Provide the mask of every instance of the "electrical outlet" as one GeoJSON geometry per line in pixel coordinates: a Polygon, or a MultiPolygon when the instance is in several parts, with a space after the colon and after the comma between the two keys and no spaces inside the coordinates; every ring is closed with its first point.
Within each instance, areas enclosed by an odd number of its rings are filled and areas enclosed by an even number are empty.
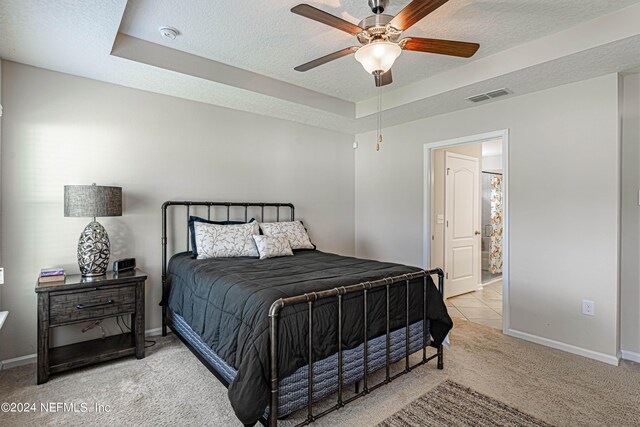
{"type": "Polygon", "coordinates": [[[590,300],[583,299],[582,304],[582,314],[592,316],[596,315],[595,314],[595,302],[590,300]]]}

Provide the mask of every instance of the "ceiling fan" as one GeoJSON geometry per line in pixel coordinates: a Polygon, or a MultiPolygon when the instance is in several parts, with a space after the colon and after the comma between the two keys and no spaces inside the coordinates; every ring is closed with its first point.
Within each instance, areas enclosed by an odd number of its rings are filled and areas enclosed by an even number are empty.
{"type": "Polygon", "coordinates": [[[361,46],[352,46],[308,62],[294,69],[303,72],[348,55],[355,53],[355,59],[361,63],[367,72],[373,74],[376,86],[383,86],[392,83],[391,67],[403,50],[408,50],[469,58],[475,54],[481,45],[474,43],[413,37],[401,38],[402,33],[444,4],[449,0],[414,0],[403,9],[395,16],[388,15],[383,13],[388,4],[388,0],[368,0],[369,6],[374,14],[364,19],[357,25],[351,23],[307,4],[301,4],[292,8],[291,12],[322,23],[356,36],[361,46]]]}

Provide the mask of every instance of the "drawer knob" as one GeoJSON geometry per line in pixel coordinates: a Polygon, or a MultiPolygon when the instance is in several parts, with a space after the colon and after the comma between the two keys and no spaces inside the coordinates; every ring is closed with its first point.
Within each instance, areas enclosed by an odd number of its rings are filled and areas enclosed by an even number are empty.
{"type": "Polygon", "coordinates": [[[107,301],[102,303],[88,304],[80,304],[76,305],[76,308],[81,310],[82,309],[92,308],[102,306],[113,304],[114,301],[110,299],[110,300],[107,301]]]}

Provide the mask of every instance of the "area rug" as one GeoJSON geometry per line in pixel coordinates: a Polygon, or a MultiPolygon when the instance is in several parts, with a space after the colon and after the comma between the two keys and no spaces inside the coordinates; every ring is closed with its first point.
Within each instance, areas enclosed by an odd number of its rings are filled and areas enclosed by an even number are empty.
{"type": "Polygon", "coordinates": [[[455,426],[460,427],[491,426],[546,427],[550,425],[503,403],[452,381],[448,380],[413,402],[378,425],[378,427],[430,427],[455,426]]]}

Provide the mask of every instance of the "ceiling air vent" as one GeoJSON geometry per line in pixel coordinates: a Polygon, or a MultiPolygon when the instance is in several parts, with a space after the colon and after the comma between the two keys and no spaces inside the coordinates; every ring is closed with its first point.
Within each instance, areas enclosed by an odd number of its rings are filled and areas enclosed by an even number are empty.
{"type": "Polygon", "coordinates": [[[485,93],[476,95],[466,98],[468,100],[475,103],[485,101],[507,95],[513,93],[506,88],[502,88],[485,93]]]}
{"type": "Polygon", "coordinates": [[[508,89],[504,88],[500,88],[502,89],[495,90],[487,93],[485,94],[491,98],[495,98],[507,95],[511,93],[508,89]]]}
{"type": "Polygon", "coordinates": [[[488,95],[482,94],[478,95],[477,95],[467,98],[466,99],[472,102],[480,102],[485,101],[491,99],[488,95]]]}

